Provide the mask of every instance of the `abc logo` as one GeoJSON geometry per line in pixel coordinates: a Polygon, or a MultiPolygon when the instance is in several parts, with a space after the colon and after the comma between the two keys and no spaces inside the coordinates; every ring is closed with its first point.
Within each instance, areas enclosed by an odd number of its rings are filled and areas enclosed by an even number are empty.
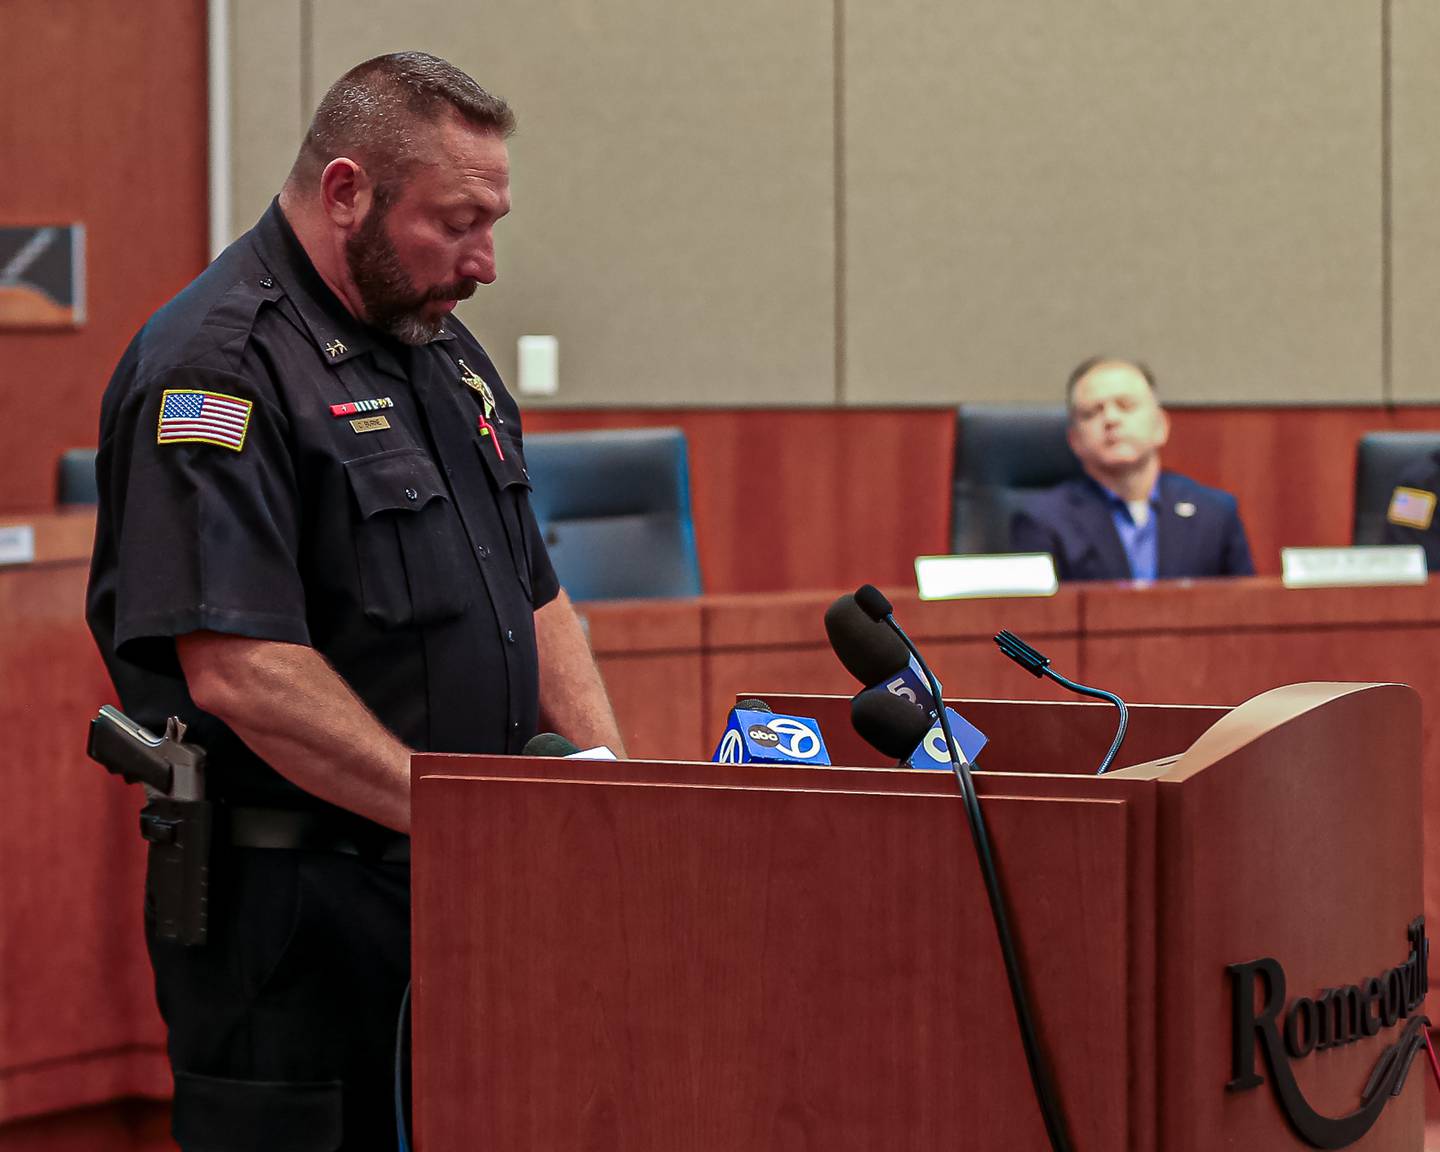
{"type": "Polygon", "coordinates": [[[787,757],[799,760],[812,759],[821,752],[822,746],[818,733],[805,724],[793,718],[780,717],[770,722],[770,727],[777,736],[777,750],[787,757]]]}
{"type": "Polygon", "coordinates": [[[780,734],[765,725],[755,724],[748,729],[747,735],[752,742],[763,747],[774,748],[780,744],[780,734]]]}
{"type": "Polygon", "coordinates": [[[726,764],[738,764],[743,762],[743,742],[738,729],[730,728],[724,735],[716,757],[716,762],[726,764]]]}

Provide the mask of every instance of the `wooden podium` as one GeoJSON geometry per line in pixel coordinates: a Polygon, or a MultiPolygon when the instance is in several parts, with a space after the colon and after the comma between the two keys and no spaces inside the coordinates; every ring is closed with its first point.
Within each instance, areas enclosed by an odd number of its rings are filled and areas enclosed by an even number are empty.
{"type": "MultiPolygon", "coordinates": [[[[874,767],[878,756],[851,733],[846,698],[769,696],[773,709],[818,718],[838,769],[421,755],[414,762],[414,1111],[418,1152],[501,1149],[507,1152],[874,1152],[1048,1149],[958,788],[951,774],[874,767]]],[[[1076,1152],[1269,1150],[1310,1147],[1300,1130],[1362,1149],[1422,1149],[1424,1057],[1401,1078],[1422,1037],[1423,962],[1409,957],[1422,911],[1419,703],[1399,685],[1304,684],[1273,690],[1234,709],[1137,705],[1119,770],[1093,777],[1115,723],[1107,705],[959,700],[955,707],[991,737],[975,777],[1040,1031],[1076,1152]],[[1254,973],[1264,959],[1283,969],[1284,990],[1254,973]],[[1297,1120],[1288,1119],[1275,1084],[1289,1078],[1297,1120]]]]}

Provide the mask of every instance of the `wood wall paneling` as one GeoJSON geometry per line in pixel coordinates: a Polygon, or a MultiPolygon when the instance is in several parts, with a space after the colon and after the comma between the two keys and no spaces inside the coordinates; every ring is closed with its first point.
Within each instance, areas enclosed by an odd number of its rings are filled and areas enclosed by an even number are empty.
{"type": "MultiPolygon", "coordinates": [[[[685,430],[690,450],[693,506],[705,588],[714,593],[853,587],[863,582],[913,587],[913,557],[948,551],[954,418],[950,409],[766,412],[629,409],[616,411],[530,410],[525,417],[527,432],[673,424],[685,430]]],[[[1440,428],[1440,409],[1419,406],[1395,409],[1372,407],[1268,407],[1171,409],[1173,433],[1164,457],[1167,466],[1236,494],[1259,573],[1278,574],[1281,547],[1347,544],[1352,530],[1355,445],[1370,430],[1440,428]]]]}
{"type": "Polygon", "coordinates": [[[1172,412],[1172,436],[1164,455],[1166,466],[1237,494],[1259,574],[1279,574],[1281,547],[1349,544],[1353,524],[1355,455],[1358,438],[1369,431],[1440,428],[1440,410],[1420,407],[1400,409],[1363,407],[1355,408],[1279,408],[1189,409],[1172,412]]]}
{"type": "Polygon", "coordinates": [[[952,413],[924,411],[709,411],[685,409],[598,411],[550,411],[529,409],[525,417],[526,432],[675,424],[686,432],[692,479],[692,499],[704,588],[714,592],[854,587],[863,582],[913,585],[914,555],[947,551],[953,421],[952,413]]]}
{"type": "Polygon", "coordinates": [[[46,507],[54,501],[56,461],[64,448],[96,444],[100,395],[121,352],[145,318],[204,266],[206,255],[206,52],[204,7],[189,0],[158,0],[148,3],[17,0],[0,6],[0,171],[5,175],[0,224],[85,223],[87,322],[76,331],[0,330],[0,460],[4,460],[0,512],[46,507]]]}
{"type": "MultiPolygon", "coordinates": [[[[660,425],[679,425],[687,434],[692,474],[692,500],[705,589],[713,594],[853,587],[864,582],[913,588],[913,557],[948,550],[954,417],[949,409],[777,411],[672,409],[531,410],[526,413],[527,432],[660,425]]],[[[1173,433],[1165,454],[1167,466],[1237,494],[1259,573],[1278,573],[1281,546],[1348,544],[1353,514],[1355,442],[1368,430],[1440,428],[1440,408],[1172,408],[1173,433]]]]}
{"type": "Polygon", "coordinates": [[[630,757],[664,759],[701,757],[707,734],[698,704],[704,695],[701,610],[698,600],[686,599],[671,601],[581,603],[579,607],[630,757]]]}
{"type": "Polygon", "coordinates": [[[1099,349],[1144,356],[1171,383],[1171,398],[1185,402],[1381,400],[1380,6],[1343,3],[1155,0],[1076,4],[1053,0],[974,6],[903,0],[888,5],[844,5],[845,399],[856,403],[1050,402],[1072,364],[1099,349]]]}
{"type": "Polygon", "coordinates": [[[81,616],[88,563],[72,560],[0,570],[0,614],[7,642],[0,646],[0,725],[6,733],[7,802],[0,809],[0,924],[0,972],[0,1122],[93,1104],[128,1095],[159,1095],[169,1091],[168,1071],[141,926],[144,846],[137,833],[140,790],[126,787],[84,756],[85,727],[101,703],[114,701],[113,690],[81,616]]]}

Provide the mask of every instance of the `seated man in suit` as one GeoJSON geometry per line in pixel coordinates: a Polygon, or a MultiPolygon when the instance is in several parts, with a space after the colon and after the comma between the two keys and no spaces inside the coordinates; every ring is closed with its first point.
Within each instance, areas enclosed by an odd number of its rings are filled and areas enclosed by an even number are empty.
{"type": "Polygon", "coordinates": [[[1051,553],[1060,580],[1155,579],[1253,574],[1252,560],[1234,496],[1161,469],[1159,452],[1168,440],[1169,421],[1156,396],[1153,376],[1143,364],[1097,356],[1076,367],[1067,384],[1068,441],[1086,474],[1029,499],[1010,525],[1013,550],[1051,553]]]}
{"type": "Polygon", "coordinates": [[[1388,505],[1383,542],[1387,544],[1420,544],[1425,552],[1428,571],[1433,574],[1440,570],[1440,525],[1435,518],[1437,501],[1440,497],[1440,452],[1425,454],[1409,463],[1399,476],[1388,505]]]}

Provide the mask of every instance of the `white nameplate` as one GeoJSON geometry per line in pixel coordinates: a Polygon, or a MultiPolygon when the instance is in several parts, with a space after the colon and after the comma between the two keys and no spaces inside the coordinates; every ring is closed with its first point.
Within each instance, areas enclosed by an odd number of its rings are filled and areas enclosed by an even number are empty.
{"type": "Polygon", "coordinates": [[[1305,588],[1347,586],[1424,584],[1428,576],[1424,550],[1420,545],[1394,545],[1321,548],[1282,548],[1282,581],[1286,588],[1305,588]]]}
{"type": "Polygon", "coordinates": [[[21,564],[33,562],[35,558],[34,530],[32,525],[0,526],[0,564],[21,564]]]}
{"type": "Polygon", "coordinates": [[[914,561],[919,596],[923,600],[970,597],[1045,596],[1056,594],[1058,583],[1052,556],[1044,552],[985,555],[919,556],[914,561]]]}

